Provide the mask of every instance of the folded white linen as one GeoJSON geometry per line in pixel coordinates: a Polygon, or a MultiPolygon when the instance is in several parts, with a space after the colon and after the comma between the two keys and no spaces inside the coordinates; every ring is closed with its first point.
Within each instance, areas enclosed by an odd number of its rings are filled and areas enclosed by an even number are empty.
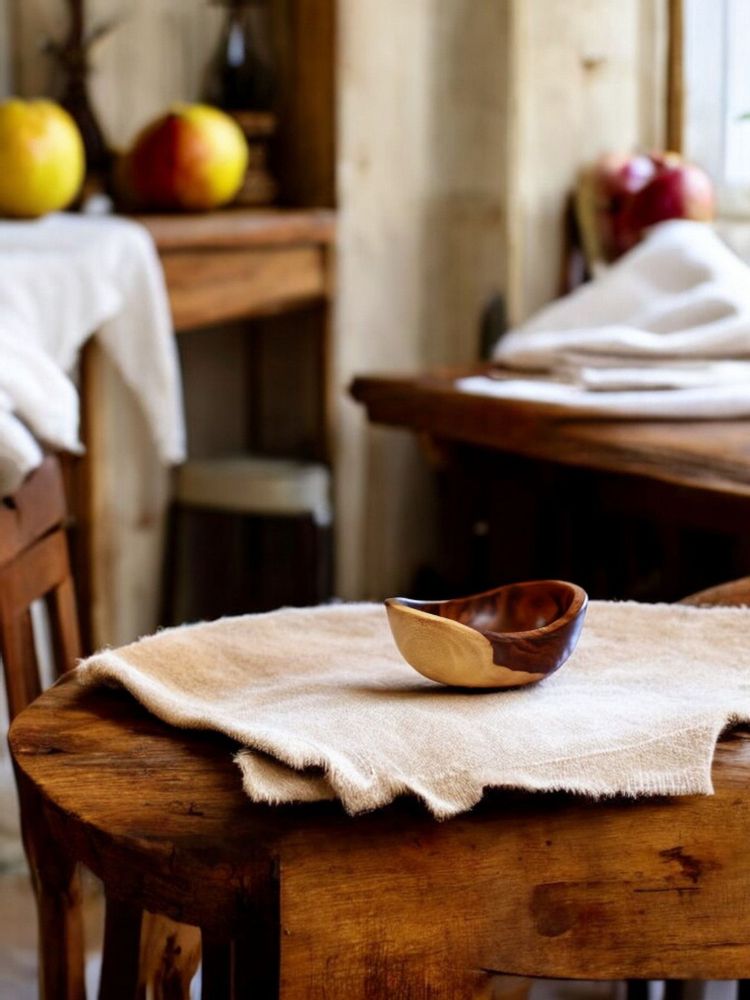
{"type": "Polygon", "coordinates": [[[501,379],[478,375],[458,380],[455,387],[467,393],[512,401],[528,402],[559,410],[561,416],[589,418],[668,420],[728,420],[750,417],[750,385],[730,384],[673,389],[651,389],[616,391],[592,391],[577,384],[533,377],[501,379]]]}
{"type": "Polygon", "coordinates": [[[521,379],[471,377],[456,384],[465,391],[505,398],[537,401],[592,415],[661,418],[730,418],[750,416],[750,365],[735,364],[740,359],[750,359],[750,269],[704,224],[681,220],[658,224],[643,242],[588,284],[541,310],[535,317],[501,338],[492,355],[505,370],[547,374],[543,382],[527,375],[521,379]]]}
{"type": "Polygon", "coordinates": [[[0,221],[0,496],[13,492],[41,459],[41,445],[74,452],[80,450],[78,396],[71,378],[81,346],[94,333],[142,405],[160,457],[167,464],[183,460],[185,448],[180,377],[167,296],[158,255],[146,228],[126,219],[58,214],[35,221],[0,221]]]}
{"type": "Polygon", "coordinates": [[[419,797],[438,818],[470,809],[489,787],[571,791],[592,796],[711,794],[711,763],[716,741],[726,724],[750,719],[750,610],[592,601],[577,648],[560,671],[539,684],[517,690],[474,692],[445,688],[417,674],[403,661],[392,639],[382,605],[336,605],[244,616],[166,630],[120,649],[104,651],[83,662],[77,676],[84,685],[114,683],[126,687],[149,711],[176,727],[219,731],[242,744],[236,758],[247,794],[256,801],[273,803],[338,798],[351,814],[379,807],[406,793],[419,797]]]}
{"type": "Polygon", "coordinates": [[[624,391],[630,389],[664,389],[695,388],[728,385],[750,385],[750,361],[724,361],[708,362],[675,360],[654,365],[633,359],[620,367],[597,363],[592,363],[592,359],[582,359],[580,363],[571,367],[569,374],[572,382],[576,382],[590,391],[624,391]]]}

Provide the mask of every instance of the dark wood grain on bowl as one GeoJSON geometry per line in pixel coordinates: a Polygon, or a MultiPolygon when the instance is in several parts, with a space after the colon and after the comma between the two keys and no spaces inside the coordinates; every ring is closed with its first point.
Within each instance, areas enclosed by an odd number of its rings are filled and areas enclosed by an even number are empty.
{"type": "MultiPolygon", "coordinates": [[[[491,679],[477,660],[477,638],[481,637],[482,646],[488,650],[492,664],[503,669],[501,686],[513,686],[512,672],[518,675],[517,684],[531,683],[553,673],[567,660],[577,643],[584,621],[587,604],[587,594],[577,585],[563,581],[548,580],[526,582],[508,585],[468,597],[443,601],[421,601],[399,598],[386,602],[397,643],[405,657],[419,672],[424,672],[424,654],[418,665],[410,654],[416,645],[409,633],[414,629],[431,633],[429,655],[439,659],[441,655],[441,644],[450,645],[451,659],[459,668],[455,676],[471,677],[474,666],[484,679],[475,686],[490,686],[491,679]],[[465,658],[455,652],[463,636],[466,644],[465,658]],[[399,613],[403,620],[396,620],[399,613]]],[[[439,667],[435,672],[429,667],[428,676],[445,681],[445,670],[439,667]]]]}
{"type": "Polygon", "coordinates": [[[528,631],[543,627],[560,618],[567,612],[574,600],[575,594],[574,585],[561,581],[529,581],[505,586],[467,597],[441,601],[425,602],[406,599],[400,599],[405,605],[418,608],[425,612],[454,620],[483,632],[502,633],[528,631]]]}

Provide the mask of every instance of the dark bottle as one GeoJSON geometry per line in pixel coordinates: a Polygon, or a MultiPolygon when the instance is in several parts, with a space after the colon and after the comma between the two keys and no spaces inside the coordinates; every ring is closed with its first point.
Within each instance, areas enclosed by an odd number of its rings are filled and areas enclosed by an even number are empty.
{"type": "Polygon", "coordinates": [[[271,14],[268,0],[218,0],[227,10],[226,21],[217,50],[208,68],[204,96],[206,101],[226,110],[268,112],[274,109],[276,83],[271,14]]]}
{"type": "Polygon", "coordinates": [[[103,133],[92,105],[89,92],[90,64],[90,54],[95,45],[116,26],[115,22],[102,23],[91,28],[86,28],[84,0],[68,0],[69,24],[67,36],[62,41],[48,40],[45,47],[47,53],[53,57],[57,63],[61,78],[59,100],[61,104],[70,114],[78,126],[82,136],[85,151],[87,176],[103,178],[109,169],[113,154],[103,133]]]}

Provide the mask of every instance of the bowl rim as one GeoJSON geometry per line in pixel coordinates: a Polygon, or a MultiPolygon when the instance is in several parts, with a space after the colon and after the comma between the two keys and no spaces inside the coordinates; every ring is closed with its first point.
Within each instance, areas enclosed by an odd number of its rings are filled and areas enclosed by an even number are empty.
{"type": "Polygon", "coordinates": [[[473,633],[482,635],[491,640],[496,638],[504,640],[523,637],[531,639],[549,634],[561,628],[576,618],[586,609],[589,598],[587,592],[579,585],[572,582],[558,579],[539,579],[506,584],[462,597],[430,601],[399,597],[391,597],[384,600],[385,608],[396,607],[411,612],[431,621],[440,620],[453,626],[468,630],[473,633]],[[558,584],[572,591],[573,597],[570,605],[564,613],[547,624],[533,629],[501,632],[487,629],[481,629],[452,618],[444,617],[424,610],[420,605],[442,605],[487,597],[506,589],[539,585],[542,584],[558,584]]]}

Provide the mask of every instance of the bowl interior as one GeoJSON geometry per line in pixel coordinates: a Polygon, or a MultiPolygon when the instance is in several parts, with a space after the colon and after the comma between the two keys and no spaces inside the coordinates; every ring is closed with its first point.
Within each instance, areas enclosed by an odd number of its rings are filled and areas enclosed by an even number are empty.
{"type": "Polygon", "coordinates": [[[563,581],[533,581],[509,585],[468,597],[442,601],[424,602],[400,598],[399,603],[426,613],[453,620],[484,633],[499,633],[504,634],[530,631],[548,626],[565,615],[583,593],[577,586],[563,581]]]}

